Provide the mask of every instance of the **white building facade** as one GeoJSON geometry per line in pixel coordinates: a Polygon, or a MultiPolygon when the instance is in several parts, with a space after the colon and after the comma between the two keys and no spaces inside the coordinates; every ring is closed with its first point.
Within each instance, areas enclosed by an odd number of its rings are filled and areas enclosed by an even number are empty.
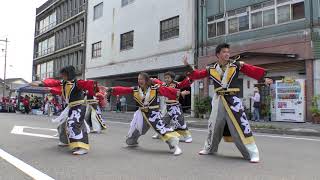
{"type": "Polygon", "coordinates": [[[86,61],[86,78],[101,80],[115,79],[120,76],[124,79],[131,77],[141,71],[150,72],[154,75],[158,75],[163,71],[179,69],[183,66],[181,59],[184,55],[188,55],[190,63],[193,63],[194,25],[194,5],[193,0],[128,0],[91,0],[88,6],[87,46],[86,61]]]}

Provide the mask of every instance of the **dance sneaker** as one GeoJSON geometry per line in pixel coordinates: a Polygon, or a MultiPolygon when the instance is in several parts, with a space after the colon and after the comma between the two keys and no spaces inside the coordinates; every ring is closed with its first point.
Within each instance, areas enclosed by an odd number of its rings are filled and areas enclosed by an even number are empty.
{"type": "Polygon", "coordinates": [[[59,146],[64,147],[69,145],[61,142],[59,142],[58,145],[59,146]]]}
{"type": "Polygon", "coordinates": [[[192,141],[192,137],[193,136],[189,135],[185,137],[181,137],[180,139],[180,142],[191,143],[192,141]]]}
{"type": "Polygon", "coordinates": [[[247,144],[246,147],[249,153],[250,157],[250,162],[253,163],[259,163],[260,160],[259,155],[259,151],[255,143],[250,143],[252,144],[247,144]]]}
{"type": "Polygon", "coordinates": [[[250,159],[250,163],[259,163],[260,161],[259,157],[254,157],[250,159]]]}
{"type": "Polygon", "coordinates": [[[202,150],[197,154],[202,155],[206,155],[213,154],[213,153],[207,150],[204,149],[202,150]]]}
{"type": "Polygon", "coordinates": [[[159,134],[154,134],[152,137],[152,139],[160,139],[160,138],[159,134]]]}
{"type": "Polygon", "coordinates": [[[175,137],[176,138],[172,138],[168,141],[170,145],[170,147],[173,147],[173,152],[174,150],[173,154],[176,156],[183,154],[182,153],[182,151],[178,145],[179,143],[179,138],[175,137]]]}
{"type": "Polygon", "coordinates": [[[73,152],[73,155],[83,155],[88,153],[88,150],[83,148],[79,148],[79,149],[73,152]]]}

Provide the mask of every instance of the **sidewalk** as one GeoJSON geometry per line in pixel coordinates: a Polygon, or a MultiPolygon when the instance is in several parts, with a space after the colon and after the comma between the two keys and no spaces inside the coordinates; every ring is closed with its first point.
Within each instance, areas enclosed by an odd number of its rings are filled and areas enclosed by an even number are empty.
{"type": "MultiPolygon", "coordinates": [[[[251,127],[252,128],[254,132],[259,133],[282,134],[290,135],[311,136],[319,136],[320,138],[320,124],[304,123],[300,123],[278,122],[256,122],[250,121],[251,127]]],[[[113,112],[104,112],[103,114],[107,121],[109,120],[113,121],[130,122],[133,116],[134,112],[119,113],[113,112]]],[[[206,129],[208,124],[208,120],[206,119],[191,118],[189,115],[186,115],[185,118],[187,122],[189,127],[194,128],[202,128],[206,129]]]]}

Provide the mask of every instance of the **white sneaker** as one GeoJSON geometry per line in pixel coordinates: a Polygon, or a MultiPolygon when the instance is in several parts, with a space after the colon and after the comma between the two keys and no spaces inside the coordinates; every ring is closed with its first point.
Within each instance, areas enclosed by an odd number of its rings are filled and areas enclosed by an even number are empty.
{"type": "Polygon", "coordinates": [[[182,154],[182,150],[180,149],[178,145],[176,147],[175,145],[175,149],[173,154],[176,156],[178,156],[182,154]]]}
{"type": "Polygon", "coordinates": [[[254,157],[250,159],[250,163],[259,163],[260,161],[259,157],[254,157]]]}
{"type": "Polygon", "coordinates": [[[64,147],[69,145],[61,142],[59,142],[58,145],[59,146],[64,147]]]}
{"type": "Polygon", "coordinates": [[[179,143],[179,138],[171,138],[169,141],[170,146],[172,146],[174,151],[173,153],[176,157],[177,156],[182,154],[182,151],[178,145],[179,143]]]}
{"type": "Polygon", "coordinates": [[[152,139],[160,139],[160,138],[159,134],[154,134],[152,137],[152,139]]]}
{"type": "Polygon", "coordinates": [[[79,148],[78,150],[73,152],[73,155],[83,155],[88,153],[88,150],[83,148],[79,148]]]}
{"type": "Polygon", "coordinates": [[[209,150],[202,149],[204,150],[202,150],[197,154],[202,155],[207,155],[212,154],[214,153],[207,151],[209,150]]]}
{"type": "Polygon", "coordinates": [[[189,135],[185,137],[181,137],[180,140],[181,142],[190,143],[192,142],[192,137],[193,136],[189,135]]]}
{"type": "Polygon", "coordinates": [[[253,163],[259,163],[260,160],[259,155],[259,151],[255,143],[251,143],[253,144],[247,144],[246,147],[250,155],[250,162],[253,163]]]}

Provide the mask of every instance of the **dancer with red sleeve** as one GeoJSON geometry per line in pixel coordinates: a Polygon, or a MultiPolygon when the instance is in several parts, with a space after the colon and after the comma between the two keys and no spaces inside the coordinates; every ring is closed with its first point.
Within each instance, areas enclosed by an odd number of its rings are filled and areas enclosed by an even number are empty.
{"type": "MultiPolygon", "coordinates": [[[[168,98],[165,98],[166,110],[166,111],[169,116],[170,120],[170,124],[172,124],[172,128],[177,132],[180,134],[180,141],[188,143],[192,143],[192,137],[184,118],[182,107],[179,101],[179,98],[176,97],[172,99],[168,98]]],[[[180,82],[174,81],[175,77],[175,73],[171,72],[166,72],[164,75],[165,82],[160,81],[162,80],[156,79],[152,79],[152,84],[157,84],[161,86],[169,87],[181,90],[182,89],[188,87],[192,84],[191,80],[188,77],[184,79],[184,80],[180,82]]],[[[159,137],[156,133],[153,137],[155,140],[159,137]]],[[[185,90],[184,94],[189,94],[190,92],[185,90]]]]}
{"type": "MultiPolygon", "coordinates": [[[[198,153],[201,155],[214,154],[212,153],[217,152],[219,144],[223,136],[226,142],[234,142],[237,147],[245,159],[246,159],[253,163],[259,162],[259,152],[255,142],[249,122],[246,115],[242,101],[238,96],[240,89],[235,87],[239,81],[238,76],[240,72],[250,77],[258,80],[263,78],[265,74],[265,70],[262,68],[250,65],[240,61],[230,60],[229,45],[224,43],[217,46],[216,49],[216,54],[218,61],[210,65],[208,65],[206,69],[200,70],[195,69],[188,73],[188,77],[192,80],[202,79],[208,77],[213,80],[215,91],[212,102],[212,110],[208,125],[208,134],[203,149],[198,153]]],[[[187,66],[189,66],[186,57],[183,62],[187,66]]],[[[266,81],[270,83],[270,79],[266,81]]]]}
{"type": "Polygon", "coordinates": [[[138,87],[116,87],[108,88],[108,93],[114,96],[119,95],[129,94],[133,94],[134,99],[136,102],[139,109],[135,112],[134,117],[130,125],[130,127],[126,142],[130,146],[138,146],[138,138],[143,135],[148,131],[150,127],[159,134],[160,138],[169,145],[169,148],[173,150],[173,155],[179,155],[183,152],[179,147],[179,134],[170,127],[163,121],[163,117],[159,109],[160,107],[159,102],[157,102],[157,96],[164,96],[173,99],[179,97],[179,95],[183,95],[183,93],[176,89],[171,88],[162,86],[151,86],[151,82],[148,74],[144,73],[140,73],[138,77],[138,87]]]}
{"type": "MultiPolygon", "coordinates": [[[[62,121],[58,128],[59,132],[59,138],[60,142],[59,145],[68,145],[72,151],[74,155],[80,155],[88,153],[89,148],[90,148],[89,144],[87,128],[84,121],[85,111],[86,113],[86,107],[84,99],[84,91],[86,90],[90,95],[94,95],[97,89],[97,82],[90,80],[87,81],[83,80],[77,80],[76,77],[75,68],[72,66],[68,66],[60,70],[60,74],[63,80],[62,81],[54,79],[46,79],[41,82],[34,82],[30,84],[34,86],[38,86],[51,87],[51,92],[56,94],[60,92],[67,103],[68,107],[64,111],[68,117],[66,121],[62,121]],[[61,87],[61,92],[60,90],[56,87],[61,87]]],[[[63,117],[63,115],[60,116],[63,117]]]]}

